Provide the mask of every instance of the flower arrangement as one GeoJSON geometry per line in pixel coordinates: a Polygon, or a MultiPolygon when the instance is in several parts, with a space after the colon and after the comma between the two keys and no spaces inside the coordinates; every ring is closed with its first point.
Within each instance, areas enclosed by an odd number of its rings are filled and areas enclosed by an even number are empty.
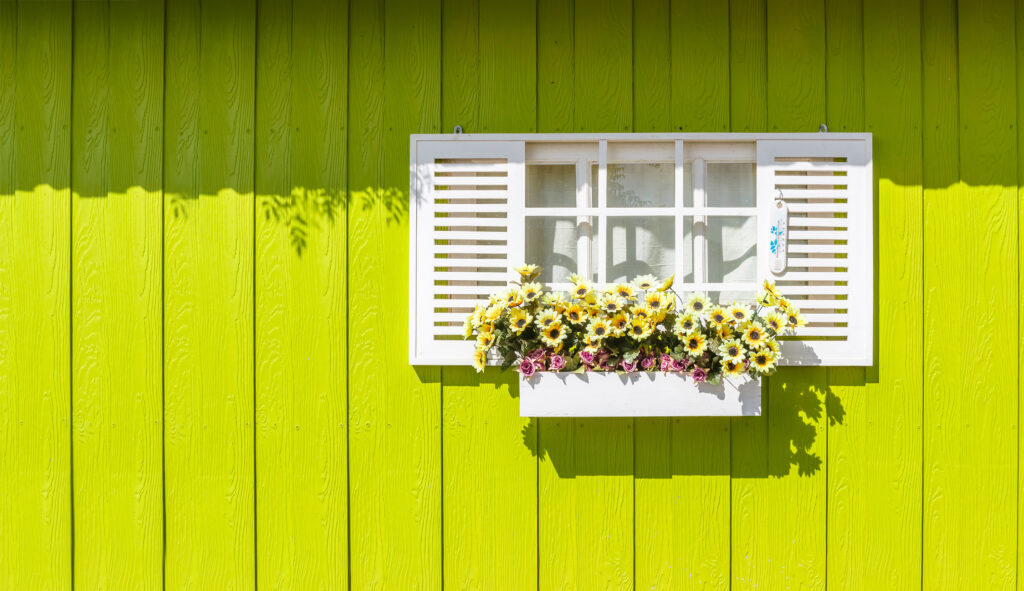
{"type": "Polygon", "coordinates": [[[541,271],[536,265],[525,264],[515,269],[521,277],[506,289],[491,296],[487,305],[479,305],[464,323],[465,338],[477,340],[472,365],[481,372],[491,351],[501,357],[503,370],[514,366],[526,378],[539,371],[566,372],[682,372],[697,382],[719,383],[723,377],[748,374],[754,377],[773,373],[780,356],[778,338],[807,323],[797,308],[777,293],[773,283],[765,281],[753,304],[735,302],[726,306],[714,304],[702,293],[690,294],[684,299],[672,289],[674,276],[662,281],[649,275],[601,289],[577,275],[569,277],[573,287],[570,293],[548,292],[536,280],[541,271]]]}

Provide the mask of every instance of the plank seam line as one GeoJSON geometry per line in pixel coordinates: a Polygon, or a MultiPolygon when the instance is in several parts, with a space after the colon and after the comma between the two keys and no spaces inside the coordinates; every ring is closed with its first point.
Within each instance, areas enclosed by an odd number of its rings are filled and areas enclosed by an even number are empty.
{"type": "Polygon", "coordinates": [[[167,113],[166,114],[167,100],[166,92],[167,84],[167,22],[167,2],[164,0],[162,27],[163,31],[161,63],[162,63],[161,114],[161,170],[160,213],[161,222],[160,265],[161,333],[161,406],[161,514],[162,520],[161,583],[164,590],[167,586],[167,494],[166,461],[166,314],[166,215],[166,143],[163,139],[166,135],[167,113]]]}
{"type": "MultiPolygon", "coordinates": [[[[70,580],[71,588],[75,589],[75,511],[74,478],[74,304],[73,258],[74,246],[73,242],[74,232],[74,188],[72,184],[74,176],[74,84],[75,24],[76,3],[72,3],[69,12],[69,81],[68,126],[67,137],[69,150],[68,155],[68,200],[66,204],[68,212],[69,249],[67,253],[68,259],[68,306],[69,332],[68,401],[69,419],[68,423],[69,441],[68,455],[69,491],[69,548],[70,580]]],[[[109,21],[107,50],[109,55],[109,21]]]]}
{"type": "MultiPolygon", "coordinates": [[[[251,304],[252,324],[252,397],[253,405],[252,412],[253,476],[252,480],[253,518],[253,589],[259,589],[258,578],[258,530],[259,526],[258,501],[258,492],[259,486],[257,477],[258,463],[257,446],[258,424],[257,420],[258,404],[257,398],[258,386],[257,347],[257,274],[259,270],[257,264],[257,185],[258,149],[257,144],[258,132],[252,134],[252,145],[253,153],[251,218],[252,226],[251,260],[252,268],[251,285],[252,293],[251,304]]],[[[259,107],[258,95],[259,79],[259,8],[257,0],[251,0],[253,8],[253,94],[252,129],[257,130],[257,114],[259,107]]]]}
{"type": "MultiPolygon", "coordinates": [[[[349,289],[350,280],[349,249],[350,234],[348,230],[349,226],[349,210],[347,206],[345,212],[346,219],[344,249],[345,271],[345,350],[345,413],[344,417],[345,433],[346,525],[346,569],[347,589],[352,590],[352,552],[351,503],[352,499],[351,482],[351,461],[350,370],[350,333],[348,329],[350,296],[349,289]]],[[[346,95],[345,112],[345,172],[344,185],[348,198],[347,205],[352,206],[348,154],[350,147],[348,140],[351,133],[350,123],[351,93],[351,74],[352,2],[346,5],[346,72],[345,91],[346,95]]]]}

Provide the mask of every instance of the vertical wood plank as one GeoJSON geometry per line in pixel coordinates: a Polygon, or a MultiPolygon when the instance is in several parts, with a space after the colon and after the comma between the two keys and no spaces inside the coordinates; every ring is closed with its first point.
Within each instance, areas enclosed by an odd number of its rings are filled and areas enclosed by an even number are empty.
{"type": "Polygon", "coordinates": [[[349,160],[351,200],[348,252],[349,288],[349,337],[354,346],[349,361],[350,457],[351,586],[355,588],[437,589],[442,585],[441,440],[440,371],[436,368],[408,366],[407,332],[409,133],[440,132],[441,33],[440,2],[360,2],[352,5],[350,56],[350,120],[353,124],[349,160]]]}
{"type": "Polygon", "coordinates": [[[542,0],[537,3],[537,121],[538,131],[549,133],[572,133],[575,111],[574,0],[542,0]]]}
{"type": "Polygon", "coordinates": [[[162,348],[162,161],[163,2],[151,1],[134,3],[80,3],[75,5],[72,148],[73,223],[72,232],[72,303],[74,494],[74,581],[82,589],[158,588],[163,583],[162,348]]]}
{"type": "Polygon", "coordinates": [[[167,6],[166,46],[165,225],[164,265],[165,289],[165,481],[166,557],[165,584],[168,589],[212,588],[249,590],[255,585],[253,403],[253,168],[255,5],[249,0],[208,4],[176,2],[167,6]]]}
{"type": "Polygon", "coordinates": [[[634,0],[633,12],[633,130],[637,132],[671,132],[671,100],[672,96],[671,75],[672,70],[670,0],[634,0]]]}
{"type": "MultiPolygon", "coordinates": [[[[528,589],[537,587],[537,470],[535,430],[528,429],[529,419],[519,418],[515,375],[491,369],[481,375],[467,367],[446,367],[442,369],[444,413],[443,465],[444,483],[444,588],[467,589],[511,588],[528,589]]],[[[472,130],[486,132],[534,131],[536,123],[536,7],[533,2],[509,3],[484,0],[478,6],[464,7],[453,31],[444,30],[444,72],[467,72],[474,64],[479,66],[479,76],[458,76],[443,89],[442,105],[452,101],[477,120],[472,130]],[[479,53],[474,46],[458,54],[448,44],[463,48],[466,39],[479,39],[479,53]],[[477,15],[478,30],[463,19],[468,15],[477,15]]],[[[441,127],[447,132],[457,123],[446,115],[441,127]]],[[[455,20],[459,15],[449,15],[446,4],[446,19],[455,20]]]]}
{"type": "Polygon", "coordinates": [[[730,0],[729,8],[730,44],[730,130],[734,132],[761,132],[766,130],[767,123],[766,88],[766,0],[730,0]]]}
{"type": "Polygon", "coordinates": [[[0,194],[0,475],[0,546],[0,586],[24,590],[69,588],[72,580],[70,331],[70,106],[72,13],[70,3],[28,3],[12,6],[3,7],[4,32],[14,37],[3,42],[4,56],[14,67],[5,66],[3,110],[14,122],[4,130],[3,143],[10,142],[3,190],[0,194]]]}
{"type": "Polygon", "coordinates": [[[442,13],[442,54],[441,61],[442,83],[442,115],[441,132],[452,133],[456,125],[461,126],[466,133],[479,132],[480,96],[480,25],[479,0],[443,0],[442,13]]]}
{"type": "MultiPolygon", "coordinates": [[[[912,2],[890,3],[867,0],[863,13],[864,112],[868,131],[877,134],[873,147],[876,184],[877,253],[887,253],[876,261],[878,294],[875,305],[878,322],[876,364],[873,368],[830,368],[828,462],[829,477],[828,548],[829,586],[899,589],[919,588],[921,579],[921,437],[922,370],[921,345],[922,317],[918,304],[922,299],[922,186],[921,7],[912,2]]],[[[833,77],[833,55],[841,68],[857,58],[841,58],[841,43],[833,44],[833,27],[829,26],[830,129],[843,130],[842,121],[857,122],[860,106],[854,101],[832,102],[833,87],[841,85],[846,95],[856,95],[857,77],[838,72],[833,77]]],[[[830,23],[835,22],[843,43],[855,45],[858,54],[861,36],[838,26],[855,20],[856,16],[830,4],[830,23]]]]}
{"type": "MultiPolygon", "coordinates": [[[[732,579],[734,589],[789,587],[823,590],[825,583],[826,454],[826,422],[824,405],[827,382],[825,369],[786,367],[768,380],[761,421],[735,420],[733,437],[732,530],[732,579]]],[[[768,2],[766,16],[767,121],[770,132],[814,131],[825,119],[825,8],[822,0],[808,0],[801,2],[768,2]]]]}
{"type": "MultiPolygon", "coordinates": [[[[625,589],[633,588],[634,562],[633,515],[633,419],[546,419],[538,421],[538,444],[541,456],[539,471],[539,545],[540,563],[539,584],[540,588],[625,589]]],[[[632,124],[632,8],[629,2],[576,3],[573,12],[559,16],[573,19],[574,59],[573,130],[577,132],[628,131],[632,124]]],[[[565,23],[545,23],[545,32],[564,29],[565,23]]],[[[549,113],[555,109],[539,105],[538,113],[549,113]]],[[[560,96],[548,95],[541,100],[557,100],[560,96]]]]}
{"type": "Polygon", "coordinates": [[[257,42],[256,200],[255,323],[256,353],[256,554],[259,587],[270,589],[345,589],[348,583],[347,424],[346,365],[347,361],[346,254],[347,58],[348,4],[297,0],[259,4],[257,42]]]}
{"type": "MultiPolygon", "coordinates": [[[[926,370],[923,383],[928,396],[925,418],[924,588],[953,585],[966,588],[1009,589],[1016,585],[1017,522],[1017,479],[1018,349],[993,336],[1018,323],[1017,252],[1016,134],[1012,123],[1016,118],[1015,10],[1012,2],[960,2],[956,9],[959,106],[959,182],[948,191],[925,195],[924,357],[926,370]],[[966,380],[955,377],[966,360],[973,374],[987,376],[982,380],[966,380]],[[968,321],[950,323],[950,310],[968,321]],[[949,220],[956,220],[956,235],[950,235],[949,220]],[[970,277],[969,281],[949,281],[949,277],[970,277]],[[971,240],[950,239],[962,235],[971,240]]],[[[950,188],[952,179],[925,179],[928,187],[950,188]]]]}
{"type": "MultiPolygon", "coordinates": [[[[729,464],[729,418],[636,418],[636,477],[635,486],[636,588],[703,589],[728,589],[730,561],[729,464]]],[[[669,80],[671,129],[686,131],[720,131],[729,127],[729,5],[720,3],[674,2],[666,16],[671,27],[670,52],[672,66],[669,80]]],[[[678,257],[682,251],[682,244],[676,244],[678,257]]]]}

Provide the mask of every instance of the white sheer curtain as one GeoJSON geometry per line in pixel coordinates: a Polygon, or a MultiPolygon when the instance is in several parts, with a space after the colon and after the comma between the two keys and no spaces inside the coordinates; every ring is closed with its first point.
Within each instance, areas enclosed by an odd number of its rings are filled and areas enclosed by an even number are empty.
{"type": "MultiPolygon", "coordinates": [[[[645,274],[666,277],[676,272],[676,257],[682,257],[683,282],[693,282],[693,218],[685,220],[683,236],[676,236],[674,215],[644,215],[644,208],[674,206],[675,176],[673,163],[608,163],[607,206],[636,209],[636,215],[606,217],[605,278],[608,283],[626,280],[645,274]]],[[[545,216],[531,215],[526,217],[526,258],[544,268],[540,281],[563,283],[573,273],[580,271],[578,251],[581,236],[590,236],[592,265],[597,265],[596,249],[598,244],[596,219],[592,219],[593,227],[574,216],[545,216]]],[[[707,281],[714,283],[756,282],[756,216],[707,216],[704,231],[707,248],[707,281]]],[[[576,207],[576,164],[532,164],[527,167],[527,187],[526,204],[528,208],[576,207]]],[[[705,188],[708,207],[754,207],[756,201],[753,163],[713,163],[707,163],[705,188]]],[[[693,167],[687,162],[684,169],[684,200],[687,205],[693,204],[693,167]]],[[[597,196],[597,164],[591,164],[591,192],[597,196]]]]}

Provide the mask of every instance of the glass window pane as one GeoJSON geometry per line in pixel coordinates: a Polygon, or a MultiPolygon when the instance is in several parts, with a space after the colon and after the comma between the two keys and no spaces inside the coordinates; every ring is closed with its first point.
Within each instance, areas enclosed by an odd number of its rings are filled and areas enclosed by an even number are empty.
{"type": "MultiPolygon", "coordinates": [[[[674,203],[674,163],[608,163],[607,194],[607,206],[612,207],[672,207],[674,203]]],[[[591,179],[594,195],[597,196],[599,165],[593,164],[591,179]]]]}
{"type": "Polygon", "coordinates": [[[675,272],[675,222],[673,217],[609,217],[607,221],[606,262],[606,279],[608,283],[630,280],[639,275],[652,274],[660,278],[667,277],[675,272]]]}
{"type": "Polygon", "coordinates": [[[693,207],[693,186],[692,163],[688,162],[683,164],[684,186],[684,207],[693,207]]]}
{"type": "Polygon", "coordinates": [[[574,164],[527,164],[526,169],[526,207],[576,207],[576,168],[574,164]]]}
{"type": "Polygon", "coordinates": [[[526,261],[541,266],[542,270],[539,280],[544,283],[567,282],[570,274],[577,272],[577,239],[581,232],[588,232],[587,224],[577,225],[577,217],[543,217],[527,216],[525,219],[526,261]]]}
{"type": "Polygon", "coordinates": [[[706,295],[713,303],[727,306],[735,302],[752,305],[757,294],[753,291],[740,291],[730,291],[710,292],[706,295]]]}
{"type": "Polygon", "coordinates": [[[709,207],[752,207],[756,206],[755,185],[755,165],[751,163],[707,163],[707,203],[709,207]]]}
{"type": "Polygon", "coordinates": [[[757,278],[756,227],[756,217],[749,216],[706,217],[707,267],[707,281],[713,283],[738,282],[755,282],[757,278]]]}

